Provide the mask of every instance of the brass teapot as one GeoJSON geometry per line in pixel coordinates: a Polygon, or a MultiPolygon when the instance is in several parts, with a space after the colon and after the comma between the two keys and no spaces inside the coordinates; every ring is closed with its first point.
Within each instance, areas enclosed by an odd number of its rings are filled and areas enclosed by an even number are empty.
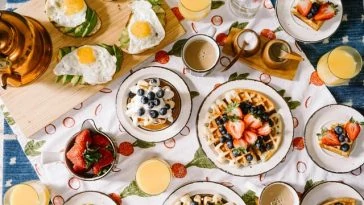
{"type": "Polygon", "coordinates": [[[51,62],[52,56],[52,44],[50,36],[46,29],[36,20],[30,17],[24,17],[14,12],[0,10],[0,78],[1,85],[5,90],[7,85],[18,87],[29,83],[35,80],[45,72],[51,62]]]}

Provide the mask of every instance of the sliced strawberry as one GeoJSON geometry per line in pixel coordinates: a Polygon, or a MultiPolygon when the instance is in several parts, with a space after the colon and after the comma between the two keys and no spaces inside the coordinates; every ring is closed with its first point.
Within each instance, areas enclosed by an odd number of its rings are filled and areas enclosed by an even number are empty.
{"type": "Polygon", "coordinates": [[[75,140],[75,144],[77,144],[81,146],[82,148],[86,149],[87,144],[91,144],[92,142],[91,134],[90,130],[86,129],[84,130],[83,130],[76,136],[75,140]]]}
{"type": "Polygon", "coordinates": [[[254,115],[250,114],[248,114],[244,116],[244,122],[247,127],[250,127],[254,129],[258,129],[258,128],[262,127],[262,122],[258,117],[257,119],[254,115]]]}
{"type": "Polygon", "coordinates": [[[77,173],[85,171],[87,167],[86,162],[84,159],[83,154],[85,150],[86,149],[82,148],[79,144],[74,144],[74,145],[66,154],[67,159],[68,159],[72,162],[73,166],[73,171],[77,172],[77,173]]]}
{"type": "Polygon", "coordinates": [[[99,147],[108,147],[106,146],[110,145],[110,141],[104,136],[99,134],[97,136],[96,134],[93,138],[93,144],[99,147]]]}
{"type": "Polygon", "coordinates": [[[353,141],[358,137],[361,130],[361,128],[358,122],[356,122],[352,119],[346,123],[344,127],[345,130],[350,140],[353,141]]]}
{"type": "Polygon", "coordinates": [[[265,136],[271,133],[272,130],[270,125],[268,124],[270,123],[265,122],[267,123],[264,123],[262,127],[257,130],[257,133],[260,135],[265,136]]]}
{"type": "Polygon", "coordinates": [[[240,139],[235,139],[233,140],[233,144],[235,148],[241,147],[245,149],[247,149],[248,145],[248,143],[242,138],[240,139]]]}
{"type": "Polygon", "coordinates": [[[231,112],[230,110],[229,115],[233,115],[234,117],[234,115],[241,119],[243,119],[243,115],[242,110],[238,107],[234,108],[231,112]]]}
{"type": "Polygon", "coordinates": [[[331,130],[327,130],[329,131],[326,131],[323,135],[321,140],[323,144],[330,146],[339,146],[341,144],[339,140],[337,135],[331,130]]]}
{"type": "Polygon", "coordinates": [[[112,152],[106,149],[102,148],[99,151],[99,152],[102,156],[100,160],[94,164],[94,166],[92,168],[93,172],[95,175],[99,175],[102,169],[107,166],[111,164],[114,160],[114,157],[112,152]]]}
{"type": "Polygon", "coordinates": [[[249,144],[254,145],[258,137],[256,133],[252,131],[248,130],[244,132],[244,140],[249,143],[249,144]]]}
{"type": "Polygon", "coordinates": [[[268,29],[263,29],[260,34],[260,35],[265,37],[271,40],[272,40],[276,39],[276,35],[275,34],[272,30],[268,29]]]}
{"type": "Polygon", "coordinates": [[[298,11],[301,15],[306,17],[310,11],[312,6],[312,4],[311,0],[300,0],[296,6],[297,11],[298,11]]]}
{"type": "Polygon", "coordinates": [[[225,127],[227,131],[233,138],[237,139],[241,138],[243,134],[245,129],[245,125],[243,121],[241,120],[237,120],[231,121],[230,119],[225,125],[225,127]]]}
{"type": "Polygon", "coordinates": [[[332,18],[336,15],[337,11],[336,7],[337,7],[336,5],[331,2],[327,2],[325,3],[324,3],[320,6],[319,10],[315,16],[314,15],[314,20],[319,21],[328,20],[332,18]]]}

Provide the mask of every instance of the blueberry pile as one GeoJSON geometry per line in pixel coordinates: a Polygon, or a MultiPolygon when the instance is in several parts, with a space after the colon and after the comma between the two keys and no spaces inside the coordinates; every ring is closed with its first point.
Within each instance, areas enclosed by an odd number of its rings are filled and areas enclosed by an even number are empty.
{"type": "Polygon", "coordinates": [[[267,142],[271,139],[270,138],[269,136],[259,136],[256,142],[255,141],[255,146],[260,152],[264,153],[264,152],[269,150],[273,148],[273,143],[271,142],[267,142]]]}
{"type": "Polygon", "coordinates": [[[273,121],[269,118],[269,113],[267,113],[263,105],[261,105],[255,106],[250,103],[251,102],[245,101],[241,103],[240,104],[239,106],[243,113],[245,115],[249,113],[254,115],[256,117],[260,118],[262,122],[268,122],[270,126],[272,126],[274,125],[273,121]]]}
{"type": "Polygon", "coordinates": [[[345,152],[349,151],[350,147],[350,145],[346,142],[350,142],[350,140],[347,135],[342,126],[343,125],[337,125],[334,129],[335,134],[337,134],[338,138],[341,143],[340,150],[344,151],[345,152]]]}
{"type": "Polygon", "coordinates": [[[320,4],[316,2],[315,1],[312,5],[311,9],[307,16],[307,18],[311,19],[316,15],[319,10],[320,6],[320,4]]]}

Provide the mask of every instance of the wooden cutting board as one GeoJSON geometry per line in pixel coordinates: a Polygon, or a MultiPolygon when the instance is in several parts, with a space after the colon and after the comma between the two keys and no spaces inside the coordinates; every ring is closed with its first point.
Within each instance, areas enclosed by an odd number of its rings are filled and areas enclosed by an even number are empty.
{"type": "MultiPolygon", "coordinates": [[[[42,23],[51,35],[53,46],[53,59],[47,71],[37,80],[31,84],[18,88],[7,87],[9,89],[0,91],[0,96],[17,124],[25,135],[29,137],[55,120],[59,117],[91,96],[99,92],[106,85],[94,86],[79,86],[73,87],[70,85],[63,85],[55,83],[55,77],[53,70],[56,64],[56,58],[59,48],[70,45],[81,46],[80,45],[101,43],[112,44],[119,44],[118,40],[122,29],[125,27],[130,13],[130,9],[128,5],[130,1],[122,0],[114,1],[92,0],[87,1],[88,5],[96,10],[102,21],[102,28],[96,35],[88,38],[80,39],[74,38],[64,35],[55,28],[49,21],[44,11],[45,0],[31,0],[20,8],[15,11],[21,14],[32,17],[42,23]]],[[[156,52],[174,41],[186,32],[166,3],[161,6],[166,10],[166,36],[159,46],[155,48],[137,55],[130,55],[124,54],[124,60],[122,64],[121,71],[114,76],[114,79],[118,78],[128,72],[134,67],[141,63],[156,52]]]]}

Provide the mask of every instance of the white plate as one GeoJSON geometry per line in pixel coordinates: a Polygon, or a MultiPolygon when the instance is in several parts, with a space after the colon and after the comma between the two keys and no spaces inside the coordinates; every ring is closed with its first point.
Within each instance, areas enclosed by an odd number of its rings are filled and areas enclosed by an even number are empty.
{"type": "Polygon", "coordinates": [[[360,193],[350,186],[346,184],[339,182],[327,181],[329,182],[324,182],[312,188],[307,192],[302,200],[301,205],[316,205],[330,198],[346,197],[350,197],[356,199],[357,205],[364,205],[363,197],[359,194],[360,193]]]}
{"type": "Polygon", "coordinates": [[[283,29],[291,36],[297,40],[303,42],[314,42],[321,41],[329,37],[334,34],[339,27],[341,23],[343,14],[343,9],[341,0],[329,0],[338,6],[338,12],[335,17],[331,19],[326,21],[318,31],[316,31],[309,26],[298,18],[292,14],[291,9],[296,5],[299,0],[277,0],[276,7],[276,14],[278,18],[280,24],[283,29]]]}
{"type": "Polygon", "coordinates": [[[305,130],[305,146],[308,153],[312,160],[320,167],[330,172],[339,173],[346,173],[354,170],[358,168],[364,164],[364,143],[360,143],[364,140],[364,132],[362,128],[359,136],[354,145],[352,152],[348,158],[343,157],[339,155],[322,149],[319,145],[318,140],[317,133],[321,133],[321,127],[327,127],[333,123],[345,123],[352,117],[356,120],[360,122],[364,121],[364,117],[360,113],[354,109],[348,106],[342,105],[334,104],[323,107],[318,110],[311,116],[306,125],[305,130]]]}
{"type": "Polygon", "coordinates": [[[132,136],[138,139],[149,142],[159,142],[164,141],[171,138],[180,133],[180,132],[185,126],[190,118],[192,106],[192,100],[190,95],[190,91],[186,83],[179,75],[172,71],[166,68],[154,66],[146,67],[136,71],[127,77],[122,83],[118,91],[116,99],[116,108],[117,114],[119,121],[124,129],[132,136]],[[163,79],[167,81],[176,88],[179,94],[181,99],[181,111],[178,117],[168,128],[158,131],[151,131],[145,130],[135,126],[130,118],[126,114],[126,108],[129,91],[129,88],[133,86],[140,80],[148,79],[149,78],[158,78],[163,79]]]}
{"type": "Polygon", "coordinates": [[[237,205],[245,205],[245,203],[243,202],[241,197],[235,192],[227,187],[220,184],[221,183],[212,182],[201,181],[197,182],[194,182],[184,185],[177,189],[167,198],[163,204],[164,205],[173,205],[182,197],[187,194],[191,195],[192,196],[198,194],[219,194],[225,199],[230,202],[232,202],[236,204],[237,205]]]}
{"type": "Polygon", "coordinates": [[[197,121],[197,134],[200,145],[210,160],[220,169],[232,175],[239,176],[254,176],[271,170],[281,162],[288,152],[293,138],[293,121],[292,115],[288,106],[284,99],[271,87],[258,81],[252,80],[239,80],[235,81],[231,81],[223,84],[216,89],[209,93],[203,102],[198,112],[197,121]],[[284,131],[283,139],[279,148],[272,158],[265,162],[246,167],[242,167],[238,168],[230,165],[227,163],[221,163],[217,160],[218,156],[214,150],[213,146],[208,144],[206,139],[202,131],[205,123],[206,115],[212,103],[226,92],[237,88],[254,90],[264,94],[274,102],[276,107],[277,112],[282,116],[284,131]]]}
{"type": "Polygon", "coordinates": [[[85,204],[110,205],[116,205],[116,204],[110,197],[103,193],[94,191],[86,191],[74,195],[67,200],[64,204],[65,205],[81,205],[85,204]]]}

